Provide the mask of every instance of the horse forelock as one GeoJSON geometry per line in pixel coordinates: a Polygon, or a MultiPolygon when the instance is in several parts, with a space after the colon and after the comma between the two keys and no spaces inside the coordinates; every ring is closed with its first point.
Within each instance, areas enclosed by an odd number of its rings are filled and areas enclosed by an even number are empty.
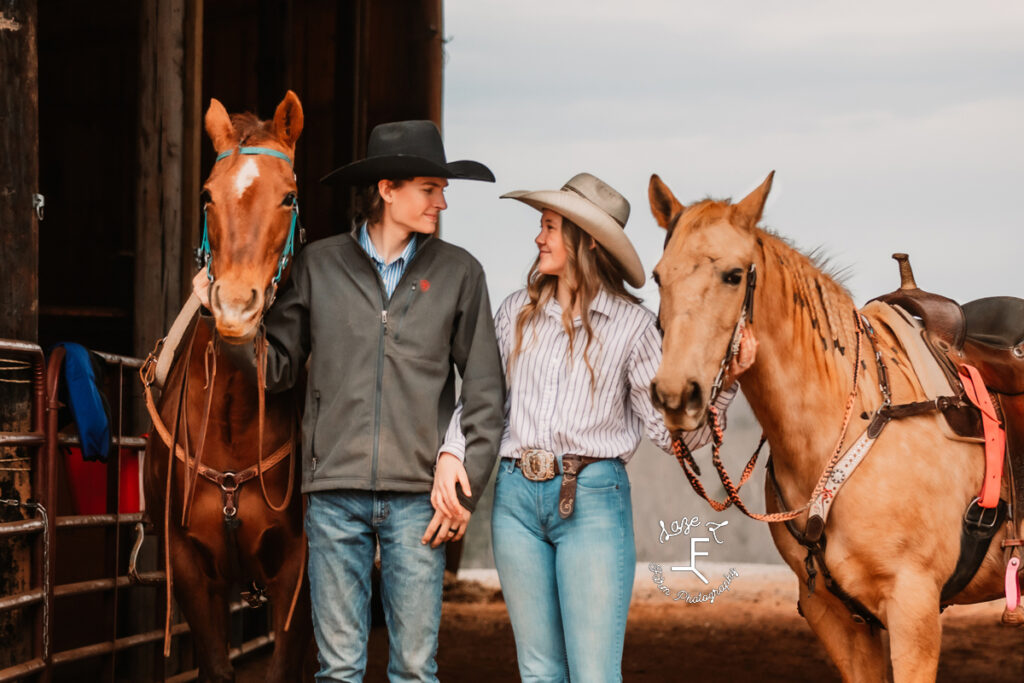
{"type": "Polygon", "coordinates": [[[250,112],[231,114],[231,122],[238,137],[241,145],[256,145],[260,143],[278,140],[273,132],[272,121],[261,121],[256,115],[250,112]]]}

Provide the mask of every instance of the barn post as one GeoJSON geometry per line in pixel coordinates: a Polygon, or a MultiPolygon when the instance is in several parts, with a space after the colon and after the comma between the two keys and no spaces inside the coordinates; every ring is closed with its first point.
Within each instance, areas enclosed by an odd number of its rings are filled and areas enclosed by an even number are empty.
{"type": "MultiPolygon", "coordinates": [[[[41,191],[38,186],[38,105],[37,0],[0,0],[0,337],[36,342],[38,337],[38,221],[33,204],[41,191]]],[[[26,432],[31,430],[31,385],[22,383],[32,377],[31,371],[13,363],[3,363],[0,372],[0,432],[26,432]]],[[[0,544],[0,595],[12,595],[27,590],[31,575],[31,553],[26,539],[11,539],[0,544]]],[[[0,615],[0,669],[31,658],[33,630],[26,623],[24,614],[10,612],[0,615]]],[[[21,471],[20,460],[9,460],[9,469],[0,470],[0,498],[28,499],[40,494],[32,491],[30,471],[21,471]]],[[[25,457],[27,448],[2,447],[0,453],[4,459],[25,457]]],[[[6,512],[1,521],[13,521],[17,516],[6,512]]],[[[41,464],[32,462],[31,466],[34,471],[41,464]]]]}
{"type": "Polygon", "coordinates": [[[136,237],[134,350],[137,355],[145,355],[170,326],[182,303],[183,281],[183,184],[186,149],[184,128],[185,110],[185,56],[186,4],[184,0],[145,0],[140,12],[139,165],[136,192],[136,237]]]}

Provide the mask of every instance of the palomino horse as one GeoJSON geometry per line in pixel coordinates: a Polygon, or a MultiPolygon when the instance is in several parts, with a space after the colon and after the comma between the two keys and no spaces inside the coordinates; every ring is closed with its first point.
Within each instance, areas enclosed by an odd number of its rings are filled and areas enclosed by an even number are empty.
{"type": "MultiPolygon", "coordinates": [[[[779,513],[783,503],[794,509],[809,498],[834,455],[858,439],[883,401],[867,326],[860,322],[850,294],[813,262],[777,236],[757,227],[773,176],[737,204],[709,199],[684,207],[657,175],[651,177],[649,196],[653,214],[667,233],[665,251],[653,274],[660,287],[664,358],[650,389],[671,430],[693,430],[705,422],[714,385],[744,318],[759,343],[755,362],[742,378],[742,388],[771,448],[771,464],[765,486],[769,512],[779,513]]],[[[940,596],[958,561],[963,512],[981,486],[985,461],[982,445],[945,439],[931,414],[891,421],[833,503],[827,525],[827,543],[822,556],[831,576],[818,577],[816,591],[807,588],[808,571],[824,574],[822,567],[780,522],[770,526],[776,546],[800,581],[799,607],[846,681],[879,681],[887,679],[889,659],[896,682],[935,680],[940,652],[940,596]],[[870,616],[853,620],[849,605],[858,603],[870,616]],[[889,658],[885,655],[879,624],[889,631],[889,658]]],[[[997,598],[1004,588],[1000,544],[1006,530],[1002,525],[972,581],[949,602],[970,603],[997,598]]],[[[888,371],[893,402],[918,400],[920,388],[895,339],[873,322],[888,371]]],[[[792,521],[796,530],[804,530],[808,517],[806,511],[792,521]]]]}
{"type": "MultiPolygon", "coordinates": [[[[268,597],[276,642],[266,681],[296,681],[312,642],[308,585],[304,578],[305,549],[301,497],[291,495],[300,461],[296,445],[296,399],[291,391],[266,397],[250,377],[221,354],[220,344],[253,344],[262,319],[287,268],[294,245],[297,215],[296,180],[292,167],[295,145],[303,126],[303,112],[297,96],[289,91],[269,123],[249,114],[230,116],[215,98],[205,115],[205,127],[219,156],[203,188],[204,226],[202,254],[207,261],[213,318],[197,315],[183,338],[158,404],[149,403],[160,438],[151,438],[145,461],[145,494],[153,515],[163,512],[168,583],[193,632],[201,679],[216,681],[235,680],[229,657],[229,598],[232,585],[255,585],[252,603],[268,597]]],[[[154,376],[151,362],[142,374],[148,392],[154,376]]]]}

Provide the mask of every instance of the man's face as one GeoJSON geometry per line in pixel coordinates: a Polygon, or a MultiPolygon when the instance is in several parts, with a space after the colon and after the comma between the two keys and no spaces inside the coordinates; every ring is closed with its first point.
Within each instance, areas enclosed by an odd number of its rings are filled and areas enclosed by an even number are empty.
{"type": "Polygon", "coordinates": [[[387,181],[383,181],[387,186],[380,189],[385,202],[386,218],[401,228],[411,233],[432,234],[436,231],[440,212],[448,207],[443,193],[448,184],[447,179],[434,177],[416,177],[395,187],[387,181]]]}

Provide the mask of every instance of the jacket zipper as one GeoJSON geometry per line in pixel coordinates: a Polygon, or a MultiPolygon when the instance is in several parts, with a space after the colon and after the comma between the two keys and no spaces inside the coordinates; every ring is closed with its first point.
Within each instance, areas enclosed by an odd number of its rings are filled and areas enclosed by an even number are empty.
{"type": "MultiPolygon", "coordinates": [[[[391,299],[386,297],[385,286],[382,278],[375,264],[359,243],[357,238],[353,233],[352,238],[356,243],[358,251],[363,255],[377,279],[381,305],[381,313],[380,318],[381,326],[379,334],[377,367],[375,391],[374,425],[373,448],[371,470],[371,490],[377,490],[377,479],[381,422],[382,390],[383,366],[387,328],[391,299]]],[[[416,251],[407,264],[402,276],[396,286],[395,291],[399,291],[408,275],[412,263],[417,259],[429,242],[426,238],[422,244],[418,244],[416,251]]]]}
{"type": "Polygon", "coordinates": [[[313,430],[310,439],[311,463],[311,472],[315,473],[316,468],[318,464],[318,459],[316,455],[315,444],[315,437],[320,409],[320,403],[321,395],[319,390],[314,390],[315,399],[313,421],[313,430]]]}

